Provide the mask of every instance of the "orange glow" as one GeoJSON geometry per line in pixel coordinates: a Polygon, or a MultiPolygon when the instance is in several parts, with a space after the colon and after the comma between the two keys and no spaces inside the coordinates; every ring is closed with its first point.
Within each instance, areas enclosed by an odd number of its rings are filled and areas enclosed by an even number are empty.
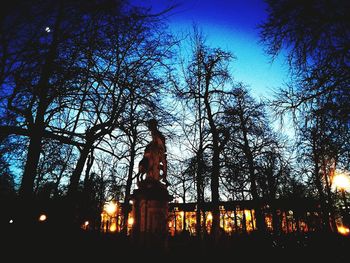
{"type": "Polygon", "coordinates": [[[343,190],[350,191],[350,176],[344,173],[338,173],[334,176],[333,181],[334,186],[338,188],[343,190]]]}
{"type": "Polygon", "coordinates": [[[43,222],[47,220],[47,216],[44,214],[43,214],[39,216],[39,221],[42,222],[43,222]]]}
{"type": "Polygon", "coordinates": [[[214,218],[213,217],[211,211],[208,215],[207,219],[210,221],[214,218]]]}
{"type": "Polygon", "coordinates": [[[128,220],[128,225],[133,225],[134,222],[134,218],[130,217],[128,220]]]}
{"type": "Polygon", "coordinates": [[[115,202],[110,202],[104,205],[106,206],[104,208],[106,212],[110,215],[113,215],[117,210],[117,204],[113,203],[115,202]]]}
{"type": "Polygon", "coordinates": [[[84,224],[82,224],[81,228],[85,230],[88,230],[89,228],[89,221],[85,221],[84,224]]]}
{"type": "Polygon", "coordinates": [[[338,226],[337,228],[338,232],[342,235],[349,235],[350,233],[350,229],[348,227],[342,226],[338,226]]]}
{"type": "Polygon", "coordinates": [[[110,226],[110,230],[109,228],[110,232],[115,232],[117,228],[116,229],[116,224],[114,223],[110,226]]]}
{"type": "Polygon", "coordinates": [[[249,210],[244,210],[245,216],[247,221],[251,221],[252,217],[251,219],[251,214],[249,210]]]}

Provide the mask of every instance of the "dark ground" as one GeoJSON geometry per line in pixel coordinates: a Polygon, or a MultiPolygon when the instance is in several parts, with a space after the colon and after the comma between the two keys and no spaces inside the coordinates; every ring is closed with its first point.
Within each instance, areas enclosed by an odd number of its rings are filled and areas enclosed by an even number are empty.
{"type": "Polygon", "coordinates": [[[96,232],[79,230],[69,230],[65,228],[50,227],[44,224],[23,228],[10,223],[6,228],[2,227],[0,239],[0,262],[71,262],[75,260],[79,262],[90,261],[99,262],[119,262],[126,258],[134,261],[153,262],[169,260],[184,261],[193,260],[197,262],[211,262],[222,259],[234,262],[314,262],[349,262],[350,256],[350,237],[345,237],[335,234],[314,233],[306,235],[292,235],[275,238],[268,236],[258,236],[253,234],[245,236],[227,236],[221,238],[217,245],[208,238],[200,243],[195,237],[183,236],[169,237],[167,248],[163,249],[155,247],[144,247],[138,246],[129,239],[117,234],[105,234],[96,232]]]}

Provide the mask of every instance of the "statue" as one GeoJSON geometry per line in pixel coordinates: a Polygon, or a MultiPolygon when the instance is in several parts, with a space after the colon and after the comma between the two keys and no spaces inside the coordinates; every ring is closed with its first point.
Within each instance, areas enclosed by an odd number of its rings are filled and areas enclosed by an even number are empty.
{"type": "Polygon", "coordinates": [[[132,206],[132,213],[134,220],[131,233],[132,240],[143,246],[150,247],[156,247],[164,249],[167,247],[168,225],[168,218],[169,202],[174,198],[169,193],[167,187],[169,184],[166,179],[167,175],[167,167],[165,138],[162,133],[158,130],[156,119],[151,119],[146,123],[153,139],[146,146],[143,157],[139,164],[139,170],[136,176],[137,180],[137,189],[135,189],[130,197],[133,201],[132,206]]]}
{"type": "Polygon", "coordinates": [[[162,133],[158,130],[157,123],[156,119],[152,119],[148,121],[148,129],[151,131],[152,141],[146,146],[143,158],[142,159],[139,164],[139,170],[137,176],[137,182],[139,183],[142,176],[146,173],[146,179],[151,180],[160,181],[162,178],[166,185],[169,185],[166,178],[167,174],[167,166],[166,151],[165,138],[162,133]],[[159,172],[162,171],[162,174],[159,172]]]}

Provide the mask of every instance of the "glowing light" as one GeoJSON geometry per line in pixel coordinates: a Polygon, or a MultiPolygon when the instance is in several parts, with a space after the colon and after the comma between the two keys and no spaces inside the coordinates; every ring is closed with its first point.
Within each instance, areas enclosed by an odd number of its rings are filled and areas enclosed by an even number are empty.
{"type": "Polygon", "coordinates": [[[209,213],[207,218],[208,220],[212,220],[213,218],[212,214],[210,213],[209,213]]]}
{"type": "Polygon", "coordinates": [[[344,173],[338,173],[334,176],[333,181],[334,186],[342,190],[350,191],[350,179],[349,175],[348,175],[344,173]]]}
{"type": "Polygon", "coordinates": [[[45,214],[41,214],[39,217],[39,221],[42,222],[43,222],[47,220],[47,216],[45,214]]]}
{"type": "Polygon", "coordinates": [[[110,202],[106,204],[105,207],[105,211],[110,215],[114,215],[115,211],[116,213],[117,208],[117,204],[114,203],[114,202],[110,202]]]}
{"type": "Polygon", "coordinates": [[[338,226],[337,229],[340,234],[345,235],[349,235],[350,233],[350,229],[348,227],[342,226],[338,226]]]}
{"type": "Polygon", "coordinates": [[[244,210],[245,216],[247,221],[251,221],[251,214],[249,210],[244,210]]]}
{"type": "Polygon", "coordinates": [[[115,232],[116,230],[116,224],[114,223],[112,224],[111,225],[109,230],[111,231],[109,232],[115,232]]]}
{"type": "Polygon", "coordinates": [[[11,218],[9,221],[9,224],[12,224],[14,222],[11,218]]]}
{"type": "Polygon", "coordinates": [[[89,228],[89,221],[85,221],[84,224],[81,225],[81,228],[85,230],[88,230],[89,228]]]}
{"type": "Polygon", "coordinates": [[[51,31],[50,27],[46,27],[45,30],[47,33],[51,32],[51,31]]]}
{"type": "Polygon", "coordinates": [[[130,217],[128,220],[128,225],[133,225],[134,222],[134,218],[130,217]]]}

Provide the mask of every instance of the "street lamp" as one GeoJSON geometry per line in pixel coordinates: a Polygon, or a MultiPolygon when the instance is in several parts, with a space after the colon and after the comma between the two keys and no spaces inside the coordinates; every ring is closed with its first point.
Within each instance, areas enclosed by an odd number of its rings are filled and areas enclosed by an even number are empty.
{"type": "Polygon", "coordinates": [[[45,222],[47,220],[47,216],[44,214],[42,214],[40,215],[38,220],[41,222],[45,222]]]}

